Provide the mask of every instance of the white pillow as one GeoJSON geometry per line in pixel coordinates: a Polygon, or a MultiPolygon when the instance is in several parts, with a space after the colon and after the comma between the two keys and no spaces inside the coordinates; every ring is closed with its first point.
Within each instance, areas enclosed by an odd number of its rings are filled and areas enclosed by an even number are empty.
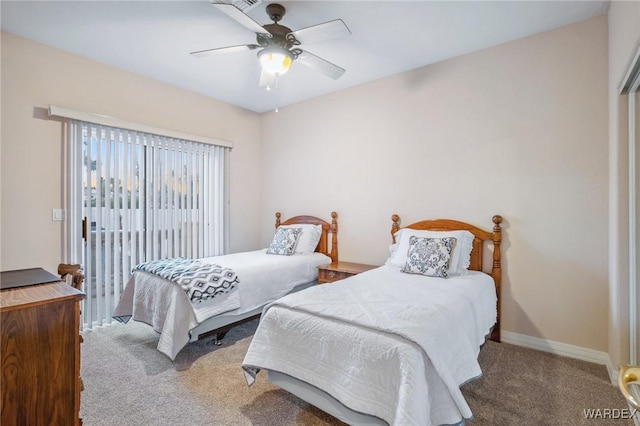
{"type": "Polygon", "coordinates": [[[295,247],[295,253],[299,253],[303,254],[316,252],[315,250],[320,240],[322,232],[322,225],[304,224],[296,224],[294,225],[282,225],[277,229],[284,228],[301,228],[302,231],[298,238],[298,241],[295,247]]]}
{"type": "Polygon", "coordinates": [[[453,250],[448,271],[448,276],[466,275],[470,262],[470,254],[473,247],[473,243],[474,235],[470,232],[465,230],[449,231],[439,231],[417,230],[407,228],[403,228],[395,233],[397,248],[393,254],[389,258],[385,264],[402,268],[406,264],[409,247],[409,240],[411,236],[431,238],[441,238],[452,237],[457,239],[456,244],[453,250]]]}

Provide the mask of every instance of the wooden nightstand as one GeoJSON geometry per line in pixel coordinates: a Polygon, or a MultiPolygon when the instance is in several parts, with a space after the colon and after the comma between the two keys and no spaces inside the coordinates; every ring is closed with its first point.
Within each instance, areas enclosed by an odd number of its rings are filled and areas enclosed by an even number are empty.
{"type": "Polygon", "coordinates": [[[330,283],[376,268],[378,266],[348,262],[338,261],[318,267],[319,272],[318,277],[318,284],[330,283]]]}

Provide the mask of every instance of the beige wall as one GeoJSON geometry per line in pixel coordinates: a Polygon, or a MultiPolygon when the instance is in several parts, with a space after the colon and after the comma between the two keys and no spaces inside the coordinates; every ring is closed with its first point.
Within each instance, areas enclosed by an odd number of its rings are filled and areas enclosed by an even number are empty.
{"type": "Polygon", "coordinates": [[[381,265],[388,255],[390,216],[397,212],[405,224],[425,218],[454,217],[489,229],[493,213],[505,216],[503,307],[503,329],[606,352],[608,344],[607,227],[608,180],[607,135],[607,16],[603,16],[336,93],[264,115],[263,125],[264,181],[263,244],[273,235],[266,214],[280,208],[285,214],[312,213],[328,219],[331,209],[340,214],[340,259],[381,265]]]}
{"type": "Polygon", "coordinates": [[[33,110],[52,104],[111,115],[128,120],[233,141],[231,186],[232,252],[265,246],[273,234],[273,211],[282,211],[283,215],[312,214],[328,219],[332,209],[340,214],[340,259],[380,264],[386,259],[391,215],[398,212],[405,224],[428,217],[452,217],[490,228],[493,213],[505,216],[503,329],[597,350],[611,348],[608,336],[607,237],[607,17],[601,17],[374,82],[260,116],[234,107],[2,32],[1,263],[2,270],[38,266],[54,269],[61,257],[61,223],[51,222],[51,209],[61,207],[62,185],[60,124],[37,117],[33,110]]]}
{"type": "Polygon", "coordinates": [[[609,21],[609,119],[610,209],[610,308],[609,331],[609,353],[615,366],[622,362],[629,362],[629,333],[628,284],[629,262],[628,239],[629,232],[628,223],[628,176],[627,169],[628,157],[626,131],[627,117],[626,97],[620,96],[618,91],[633,57],[640,45],[640,2],[613,1],[610,6],[608,17],[609,21]]]}
{"type": "Polygon", "coordinates": [[[41,266],[54,272],[62,258],[62,224],[51,219],[52,208],[62,208],[62,140],[60,122],[46,120],[40,110],[54,104],[78,110],[105,114],[129,121],[231,141],[235,144],[231,156],[231,252],[260,247],[260,229],[261,189],[256,183],[261,179],[261,117],[255,113],[163,84],[21,38],[2,31],[1,38],[2,61],[1,198],[1,270],[8,270],[41,266]]]}

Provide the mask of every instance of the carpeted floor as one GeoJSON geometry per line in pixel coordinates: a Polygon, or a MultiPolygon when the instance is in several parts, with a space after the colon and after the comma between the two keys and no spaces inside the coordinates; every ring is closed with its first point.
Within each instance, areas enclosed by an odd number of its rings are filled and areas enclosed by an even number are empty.
{"type": "MultiPolygon", "coordinates": [[[[240,365],[258,320],[230,330],[221,346],[214,346],[210,340],[193,343],[181,351],[174,362],[156,350],[158,335],[146,324],[131,322],[83,332],[81,373],[85,387],[81,397],[81,415],[85,426],[166,425],[342,425],[336,419],[268,383],[263,372],[252,387],[247,386],[240,365]]],[[[616,387],[610,383],[604,366],[566,358],[502,343],[487,342],[479,355],[484,377],[463,386],[463,392],[475,416],[468,426],[485,425],[634,425],[631,419],[585,419],[585,409],[627,409],[626,403],[616,387]]]]}

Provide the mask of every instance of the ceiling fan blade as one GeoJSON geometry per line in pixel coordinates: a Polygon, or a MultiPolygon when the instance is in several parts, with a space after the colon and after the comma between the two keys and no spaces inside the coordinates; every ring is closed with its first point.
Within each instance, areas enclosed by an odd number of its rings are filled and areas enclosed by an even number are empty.
{"type": "Polygon", "coordinates": [[[334,38],[351,35],[351,32],[344,22],[340,19],[326,22],[297,30],[291,32],[300,43],[313,43],[323,41],[334,38]]]}
{"type": "Polygon", "coordinates": [[[269,87],[273,88],[275,85],[276,80],[276,76],[262,69],[259,82],[259,86],[262,87],[269,87]]]}
{"type": "Polygon", "coordinates": [[[252,45],[240,45],[209,49],[205,50],[191,52],[190,54],[196,57],[204,57],[209,56],[214,54],[231,53],[250,50],[254,50],[260,47],[259,45],[255,45],[251,44],[252,45]]]}
{"type": "Polygon", "coordinates": [[[307,51],[303,50],[294,61],[320,72],[333,79],[337,79],[344,74],[345,71],[346,70],[338,66],[307,51]]]}
{"type": "Polygon", "coordinates": [[[257,34],[260,34],[271,39],[272,35],[268,31],[263,28],[260,24],[244,13],[239,9],[235,6],[231,4],[219,3],[211,3],[211,5],[220,11],[224,13],[245,27],[257,34]]]}

